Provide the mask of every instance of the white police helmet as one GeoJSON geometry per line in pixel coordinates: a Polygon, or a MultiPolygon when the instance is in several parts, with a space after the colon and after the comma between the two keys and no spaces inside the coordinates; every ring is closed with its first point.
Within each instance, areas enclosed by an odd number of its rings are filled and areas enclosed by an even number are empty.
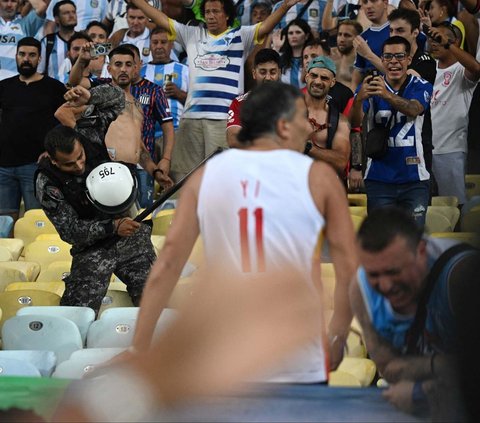
{"type": "Polygon", "coordinates": [[[87,195],[90,201],[100,210],[105,213],[112,214],[117,214],[122,213],[129,209],[135,201],[137,197],[137,183],[136,179],[126,165],[116,162],[105,162],[92,170],[86,179],[87,195]]]}

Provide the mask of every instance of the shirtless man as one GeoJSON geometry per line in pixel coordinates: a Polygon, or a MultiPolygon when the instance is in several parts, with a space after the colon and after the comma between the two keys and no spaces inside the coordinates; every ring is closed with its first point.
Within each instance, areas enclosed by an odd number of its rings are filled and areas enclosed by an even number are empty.
{"type": "Polygon", "coordinates": [[[309,120],[314,130],[310,137],[311,147],[309,154],[312,158],[329,163],[338,173],[343,176],[349,159],[350,152],[349,131],[350,127],[347,118],[340,113],[340,110],[333,110],[332,106],[327,103],[327,96],[331,87],[335,85],[336,68],[334,62],[326,56],[320,56],[310,61],[307,68],[305,101],[307,105],[309,120]],[[331,141],[331,146],[328,140],[328,126],[332,121],[332,113],[338,114],[338,125],[331,141]]]}
{"type": "Polygon", "coordinates": [[[341,21],[338,27],[337,38],[337,48],[332,49],[332,58],[335,62],[337,70],[337,74],[336,78],[338,82],[340,82],[349,87],[353,91],[357,90],[355,86],[353,86],[352,80],[353,66],[355,61],[356,53],[353,45],[353,41],[356,36],[361,34],[363,30],[361,25],[357,21],[351,20],[341,21]]]}
{"type": "Polygon", "coordinates": [[[170,184],[171,181],[153,161],[142,140],[143,113],[141,106],[134,98],[130,92],[130,87],[134,77],[135,71],[135,66],[134,55],[130,49],[120,46],[109,53],[110,62],[107,69],[112,77],[112,84],[121,87],[125,94],[125,109],[110,126],[105,138],[105,142],[110,156],[112,160],[125,162],[134,164],[138,164],[161,185],[170,184]]]}

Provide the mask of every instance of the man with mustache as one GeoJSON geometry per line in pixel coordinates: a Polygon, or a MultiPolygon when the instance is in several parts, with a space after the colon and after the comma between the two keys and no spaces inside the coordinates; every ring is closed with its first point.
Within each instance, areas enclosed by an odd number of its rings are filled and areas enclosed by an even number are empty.
{"type": "Polygon", "coordinates": [[[64,101],[63,96],[66,91],[65,87],[58,81],[36,71],[40,60],[41,43],[32,37],[27,37],[20,40],[17,47],[16,60],[19,75],[0,81],[0,109],[2,109],[2,117],[0,125],[0,214],[8,214],[17,220],[22,196],[24,201],[26,210],[33,208],[41,208],[33,193],[33,178],[37,165],[37,160],[43,152],[43,141],[46,133],[58,123],[53,114],[64,101]]]}

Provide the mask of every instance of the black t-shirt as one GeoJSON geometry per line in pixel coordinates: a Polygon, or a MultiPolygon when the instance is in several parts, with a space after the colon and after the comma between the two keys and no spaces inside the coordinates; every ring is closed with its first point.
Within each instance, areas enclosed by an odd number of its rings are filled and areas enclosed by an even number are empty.
{"type": "Polygon", "coordinates": [[[41,80],[27,84],[20,81],[19,75],[0,81],[0,109],[2,109],[2,117],[0,125],[0,166],[6,167],[11,166],[17,166],[35,162],[44,150],[44,139],[47,132],[59,123],[54,117],[55,112],[64,102],[65,86],[55,79],[45,76],[41,80]]]}
{"type": "Polygon", "coordinates": [[[337,81],[333,87],[329,91],[327,98],[327,102],[334,101],[338,111],[341,113],[344,111],[348,103],[353,96],[352,90],[345,85],[337,81]]]}
{"type": "Polygon", "coordinates": [[[421,51],[419,47],[412,58],[412,62],[408,68],[413,70],[417,72],[421,77],[429,82],[433,85],[435,81],[436,73],[436,62],[428,53],[421,51]]]}

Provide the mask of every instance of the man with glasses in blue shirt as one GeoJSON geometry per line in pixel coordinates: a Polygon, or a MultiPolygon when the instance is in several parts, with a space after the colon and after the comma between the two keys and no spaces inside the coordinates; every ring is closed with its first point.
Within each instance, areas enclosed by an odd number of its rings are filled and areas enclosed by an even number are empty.
{"type": "Polygon", "coordinates": [[[357,94],[350,114],[352,127],[357,127],[361,125],[364,114],[368,114],[369,126],[389,127],[386,152],[382,157],[368,160],[364,177],[367,196],[367,206],[369,210],[388,205],[397,205],[408,210],[420,226],[424,225],[429,199],[429,174],[426,168],[423,152],[421,134],[425,112],[428,108],[432,92],[432,84],[422,79],[406,73],[412,59],[409,42],[404,37],[394,36],[385,41],[383,46],[382,63],[385,69],[385,76],[367,76],[357,94]]]}

